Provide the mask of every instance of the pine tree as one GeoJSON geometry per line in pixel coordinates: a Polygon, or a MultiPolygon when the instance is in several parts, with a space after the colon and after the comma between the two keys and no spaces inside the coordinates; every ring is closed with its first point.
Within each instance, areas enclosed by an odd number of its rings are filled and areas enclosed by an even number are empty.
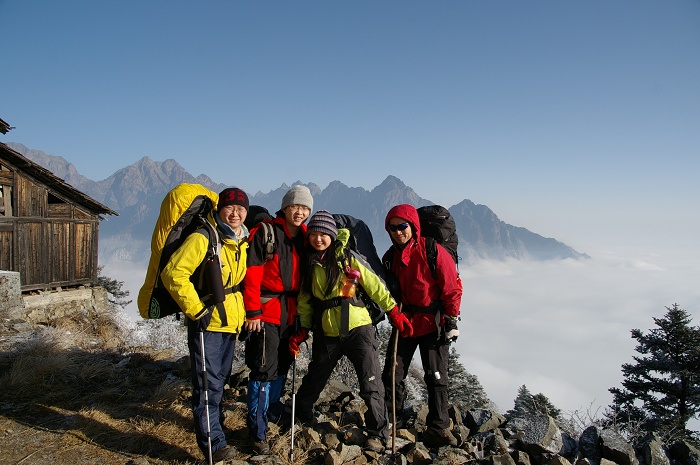
{"type": "Polygon", "coordinates": [[[514,400],[514,407],[505,414],[506,418],[510,419],[515,418],[522,418],[528,416],[532,410],[532,395],[526,386],[522,384],[518,389],[516,397],[514,400]]]}
{"type": "Polygon", "coordinates": [[[481,384],[476,376],[468,372],[459,360],[459,355],[453,345],[450,349],[448,363],[448,395],[450,402],[463,412],[470,409],[484,409],[489,408],[492,403],[489,399],[481,384]]]}
{"type": "Polygon", "coordinates": [[[541,393],[539,393],[533,396],[533,400],[535,411],[540,414],[548,415],[558,420],[561,413],[561,410],[555,407],[545,395],[541,393]]]}
{"type": "Polygon", "coordinates": [[[560,409],[556,408],[544,394],[540,393],[533,395],[524,384],[518,390],[514,403],[514,407],[505,414],[506,418],[510,419],[515,418],[521,418],[536,415],[548,415],[558,420],[561,413],[560,409]]]}
{"type": "Polygon", "coordinates": [[[668,439],[693,439],[696,434],[686,429],[687,422],[700,413],[700,328],[690,325],[691,319],[688,313],[675,303],[662,318],[653,318],[657,327],[644,334],[638,328],[631,331],[632,337],[638,341],[635,351],[642,355],[633,357],[636,363],[622,365],[623,376],[622,387],[608,389],[613,395],[613,402],[605,415],[608,422],[613,423],[624,432],[631,433],[638,428],[643,432],[655,431],[668,439]]]}
{"type": "Polygon", "coordinates": [[[118,306],[124,308],[133,301],[124,299],[130,295],[130,291],[121,289],[125,283],[102,275],[103,266],[98,266],[98,273],[97,284],[104,288],[109,293],[108,300],[111,305],[118,306]]]}

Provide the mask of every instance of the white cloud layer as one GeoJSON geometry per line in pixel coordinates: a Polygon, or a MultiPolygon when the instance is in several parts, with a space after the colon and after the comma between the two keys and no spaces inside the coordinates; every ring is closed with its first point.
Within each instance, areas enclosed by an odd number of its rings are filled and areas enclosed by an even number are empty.
{"type": "Polygon", "coordinates": [[[696,254],[634,256],[629,258],[611,254],[599,254],[600,258],[578,261],[525,262],[521,261],[483,262],[461,268],[464,290],[460,339],[457,346],[466,369],[477,376],[489,396],[503,412],[512,408],[518,387],[525,384],[532,393],[543,393],[559,408],[567,412],[601,412],[613,399],[607,389],[620,385],[622,380],[621,365],[632,361],[636,341],[630,337],[630,329],[638,328],[645,332],[655,327],[653,317],[663,317],[667,306],[677,303],[691,314],[695,326],[700,325],[700,290],[697,285],[700,274],[700,260],[696,254]]]}

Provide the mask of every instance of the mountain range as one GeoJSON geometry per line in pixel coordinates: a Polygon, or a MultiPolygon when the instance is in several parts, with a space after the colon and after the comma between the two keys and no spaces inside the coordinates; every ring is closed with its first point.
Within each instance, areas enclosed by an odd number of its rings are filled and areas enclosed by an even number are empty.
{"type": "MultiPolygon", "coordinates": [[[[174,160],[156,161],[146,157],[100,181],[91,180],[80,174],[73,165],[62,157],[53,156],[17,143],[6,143],[9,147],[52,172],[69,184],[119,213],[119,217],[110,217],[100,224],[100,261],[111,259],[138,261],[150,256],[150,239],[163,196],[178,183],[199,183],[216,192],[230,186],[216,183],[204,174],[193,176],[174,160]]],[[[463,264],[478,259],[504,259],[508,258],[537,260],[584,259],[588,256],[555,239],[544,237],[525,228],[505,223],[489,208],[466,199],[448,208],[455,221],[459,238],[459,254],[463,264]]],[[[360,187],[350,187],[338,181],[333,181],[324,189],[313,183],[305,184],[314,195],[314,211],[323,209],[336,213],[344,213],[360,218],[366,222],[372,231],[376,247],[380,255],[391,245],[384,228],[384,219],[387,211],[396,204],[408,203],[417,207],[432,204],[430,200],[422,197],[397,177],[389,175],[382,183],[370,190],[360,187]]],[[[273,213],[279,208],[283,195],[291,186],[284,184],[272,191],[250,195],[250,203],[261,205],[273,213]]]]}

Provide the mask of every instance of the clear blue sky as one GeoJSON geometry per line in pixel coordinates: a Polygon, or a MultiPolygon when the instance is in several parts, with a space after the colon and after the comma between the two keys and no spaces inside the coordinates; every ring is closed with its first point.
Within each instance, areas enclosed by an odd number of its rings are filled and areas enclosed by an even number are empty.
{"type": "Polygon", "coordinates": [[[325,185],[334,180],[371,189],[390,174],[398,176],[421,196],[449,206],[467,198],[490,207],[505,221],[566,242],[585,253],[635,240],[647,248],[662,243],[691,247],[700,233],[699,205],[700,145],[700,1],[386,1],[214,1],[198,3],[179,1],[0,1],[0,40],[4,65],[0,77],[0,117],[17,128],[1,138],[68,159],[83,175],[98,181],[147,155],[155,160],[175,159],[194,175],[205,173],[218,182],[238,185],[251,192],[266,191],[297,180],[325,185]]]}

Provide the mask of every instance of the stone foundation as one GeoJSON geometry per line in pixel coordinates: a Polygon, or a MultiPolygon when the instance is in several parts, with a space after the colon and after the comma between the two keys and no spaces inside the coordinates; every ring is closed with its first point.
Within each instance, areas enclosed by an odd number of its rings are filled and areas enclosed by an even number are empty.
{"type": "Polygon", "coordinates": [[[77,288],[63,289],[59,288],[48,291],[39,291],[35,293],[23,295],[20,290],[20,282],[19,273],[14,272],[0,271],[0,318],[12,320],[19,320],[31,323],[46,323],[73,313],[101,313],[108,310],[108,292],[100,286],[90,287],[81,286],[77,288]]]}

